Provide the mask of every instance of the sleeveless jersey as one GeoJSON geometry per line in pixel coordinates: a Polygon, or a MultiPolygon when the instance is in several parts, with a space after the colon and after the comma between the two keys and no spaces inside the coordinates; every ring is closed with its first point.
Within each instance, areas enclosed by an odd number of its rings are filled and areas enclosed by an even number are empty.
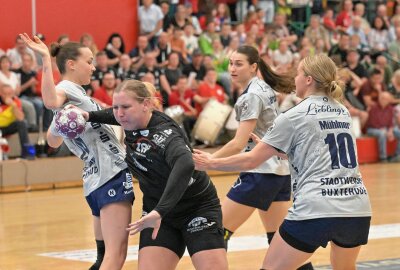
{"type": "Polygon", "coordinates": [[[310,96],[288,111],[279,115],[264,137],[262,141],[288,154],[292,179],[293,205],[289,210],[287,220],[300,220],[330,217],[359,217],[371,215],[371,209],[368,195],[360,173],[357,158],[356,142],[351,132],[352,121],[348,110],[340,103],[325,96],[310,96]]]}
{"type": "MultiPolygon", "coordinates": [[[[246,89],[238,99],[235,105],[236,119],[238,121],[243,121],[255,119],[257,120],[255,130],[253,131],[258,137],[262,138],[268,129],[273,123],[274,119],[280,114],[274,90],[264,81],[256,77],[254,77],[249,83],[246,89]]],[[[276,156],[274,156],[256,168],[247,172],[266,173],[271,173],[279,175],[288,175],[289,171],[288,162],[276,156]]],[[[247,145],[244,151],[248,152],[255,147],[255,143],[250,140],[247,145]]]]}
{"type": "MultiPolygon", "coordinates": [[[[84,195],[87,196],[92,192],[107,182],[118,173],[122,170],[128,168],[124,160],[125,156],[125,151],[118,141],[112,128],[108,125],[95,123],[86,123],[86,127],[85,132],[75,139],[64,139],[64,142],[72,153],[84,161],[83,176],[83,183],[84,195]]],[[[67,97],[67,102],[64,106],[72,104],[86,111],[96,111],[102,109],[87,95],[85,91],[81,86],[66,80],[62,80],[56,87],[56,89],[62,89],[65,93],[67,97]]],[[[55,114],[62,109],[54,110],[55,114]]],[[[65,168],[68,169],[68,163],[65,168]]],[[[54,118],[52,124],[54,126],[54,118]]]]}

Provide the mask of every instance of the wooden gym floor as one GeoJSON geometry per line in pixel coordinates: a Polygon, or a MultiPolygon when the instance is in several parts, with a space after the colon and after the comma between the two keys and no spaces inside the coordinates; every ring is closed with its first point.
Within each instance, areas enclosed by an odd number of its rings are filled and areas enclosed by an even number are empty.
{"type": "MultiPolygon", "coordinates": [[[[54,190],[0,194],[0,270],[41,270],[88,269],[91,263],[74,259],[63,259],[39,255],[44,253],[63,252],[81,250],[76,256],[84,255],[86,250],[95,249],[90,212],[82,193],[81,188],[71,188],[54,190]]],[[[400,258],[400,202],[399,198],[400,188],[400,164],[361,165],[362,174],[371,198],[373,213],[372,225],[381,229],[373,234],[375,239],[370,240],[367,246],[363,248],[359,257],[359,261],[369,261],[400,258]]],[[[259,269],[265,253],[266,248],[255,250],[232,251],[227,254],[231,270],[259,269]]],[[[234,237],[261,235],[265,232],[255,212],[250,219],[235,233],[234,237]]],[[[213,180],[217,187],[219,195],[222,199],[237,176],[234,175],[213,176],[213,180]]],[[[313,264],[317,266],[329,265],[329,248],[317,250],[312,259],[313,264]]],[[[135,184],[136,201],[133,208],[133,221],[140,217],[141,195],[137,184],[135,184]]],[[[185,256],[179,264],[178,269],[183,270],[193,270],[189,257],[185,256]]],[[[137,269],[135,260],[128,260],[123,269],[137,269]]],[[[129,246],[138,245],[138,236],[130,237],[129,246]]],[[[384,267],[378,269],[389,269],[384,267]]]]}

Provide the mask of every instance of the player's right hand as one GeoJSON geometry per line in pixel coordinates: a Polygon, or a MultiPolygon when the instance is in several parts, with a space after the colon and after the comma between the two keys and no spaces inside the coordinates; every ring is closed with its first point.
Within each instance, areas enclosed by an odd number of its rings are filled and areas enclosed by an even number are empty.
{"type": "Polygon", "coordinates": [[[86,122],[87,120],[88,122],[89,116],[89,112],[86,111],[74,105],[70,104],[69,104],[67,105],[66,105],[64,109],[68,109],[72,108],[76,109],[80,111],[86,122]]]}
{"type": "Polygon", "coordinates": [[[25,33],[21,34],[19,34],[19,35],[28,47],[37,52],[43,57],[46,56],[50,57],[50,53],[48,48],[37,36],[33,36],[33,40],[25,33]]]}

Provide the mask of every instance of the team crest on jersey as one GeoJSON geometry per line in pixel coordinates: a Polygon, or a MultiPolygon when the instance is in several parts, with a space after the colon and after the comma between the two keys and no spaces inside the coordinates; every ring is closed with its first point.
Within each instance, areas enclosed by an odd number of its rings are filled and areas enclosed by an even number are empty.
{"type": "Polygon", "coordinates": [[[137,143],[136,146],[136,152],[143,154],[144,154],[149,150],[151,149],[151,145],[150,145],[146,143],[137,143]]]}
{"type": "Polygon", "coordinates": [[[146,155],[145,155],[151,148],[155,148],[155,146],[153,142],[146,138],[139,138],[133,145],[132,143],[132,148],[138,156],[146,157],[146,155]]]}
{"type": "Polygon", "coordinates": [[[149,134],[149,130],[141,130],[140,133],[141,135],[147,137],[149,134]]]}

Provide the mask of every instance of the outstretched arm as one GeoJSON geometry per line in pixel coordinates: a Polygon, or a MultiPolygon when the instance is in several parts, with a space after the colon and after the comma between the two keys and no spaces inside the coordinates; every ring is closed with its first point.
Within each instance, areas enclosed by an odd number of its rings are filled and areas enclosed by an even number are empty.
{"type": "Polygon", "coordinates": [[[242,153],[235,155],[223,158],[212,158],[210,154],[201,151],[196,149],[194,150],[193,159],[195,163],[196,169],[201,170],[206,170],[208,169],[224,171],[243,171],[253,169],[257,167],[265,161],[272,157],[273,155],[277,155],[279,154],[277,150],[271,146],[263,142],[259,142],[250,152],[242,153]]]}
{"type": "Polygon", "coordinates": [[[33,37],[33,41],[25,32],[24,34],[20,34],[20,36],[29,48],[38,53],[42,56],[43,65],[42,86],[42,97],[46,108],[51,109],[56,109],[61,107],[66,102],[67,98],[65,92],[61,90],[56,90],[54,82],[52,69],[51,62],[51,58],[50,53],[46,45],[36,36],[33,37]]]}
{"type": "Polygon", "coordinates": [[[252,120],[241,121],[237,130],[234,138],[213,154],[213,158],[225,157],[240,153],[246,146],[252,132],[256,126],[257,120],[255,119],[250,119],[252,120]]]}
{"type": "Polygon", "coordinates": [[[66,109],[73,108],[79,110],[84,118],[86,122],[90,122],[97,123],[115,125],[120,125],[116,120],[113,113],[113,109],[111,108],[107,108],[102,110],[96,111],[91,111],[89,112],[82,109],[74,105],[70,104],[65,107],[66,109]]]}
{"type": "Polygon", "coordinates": [[[88,118],[85,117],[85,119],[89,122],[101,123],[105,124],[116,125],[120,125],[115,118],[113,112],[113,108],[109,108],[98,111],[92,111],[88,113],[88,118]]]}

